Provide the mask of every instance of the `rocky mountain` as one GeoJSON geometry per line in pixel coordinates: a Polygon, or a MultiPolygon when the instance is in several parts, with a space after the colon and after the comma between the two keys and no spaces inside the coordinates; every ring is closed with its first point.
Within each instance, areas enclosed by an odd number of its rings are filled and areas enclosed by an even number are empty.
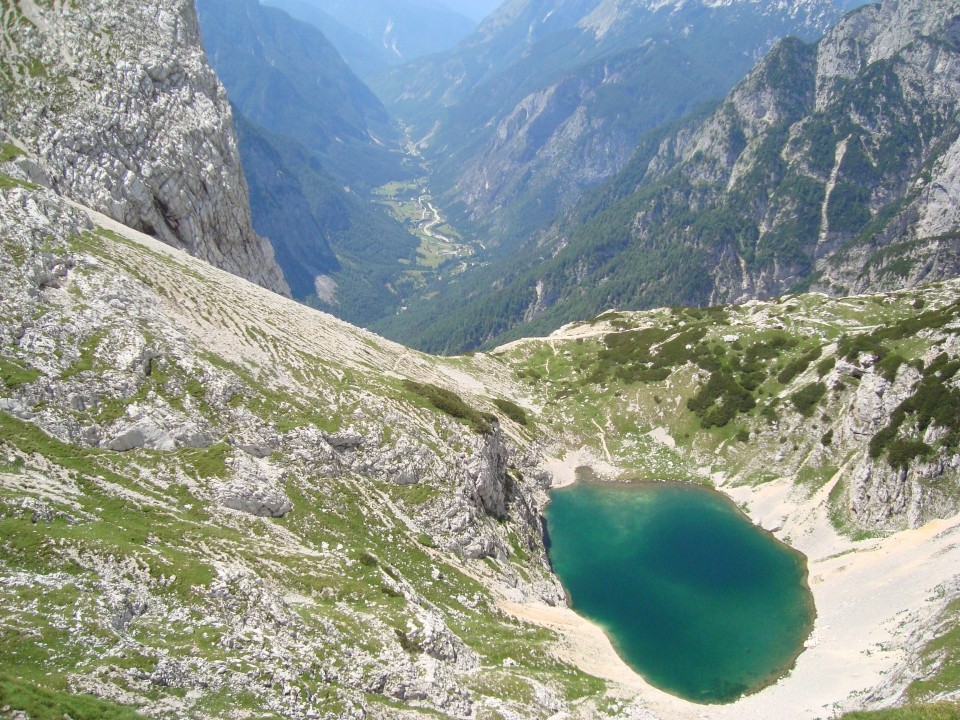
{"type": "Polygon", "coordinates": [[[370,42],[360,34],[351,29],[323,10],[319,6],[305,0],[277,0],[265,4],[284,11],[292,17],[307,23],[319,30],[329,41],[353,72],[366,82],[387,71],[391,63],[391,59],[387,50],[370,42]]]}
{"type": "Polygon", "coordinates": [[[425,155],[435,163],[435,184],[444,189],[443,202],[457,222],[470,224],[488,247],[502,242],[508,250],[562,211],[585,189],[614,174],[629,160],[642,133],[681,116],[707,100],[722,96],[779,38],[789,34],[815,40],[840,17],[840,10],[829,0],[778,3],[736,2],[629,2],[582,0],[550,1],[526,0],[506,4],[452,51],[401,66],[375,87],[394,113],[411,125],[425,155]]]}
{"type": "Polygon", "coordinates": [[[3,708],[40,718],[47,707],[74,717],[171,718],[277,714],[292,718],[542,717],[584,712],[594,718],[724,718],[771,715],[771,708],[788,706],[796,718],[821,717],[822,707],[886,706],[901,699],[957,698],[943,647],[951,648],[958,553],[958,392],[960,289],[956,282],[893,295],[833,300],[814,295],[724,309],[610,313],[546,339],[521,341],[488,355],[445,359],[422,355],[249,284],[43,189],[0,176],[0,425],[0,580],[3,708]],[[673,699],[588,658],[613,656],[608,643],[590,652],[546,559],[541,514],[552,471],[559,482],[579,476],[659,478],[715,483],[763,524],[807,554],[818,617],[815,635],[792,673],[774,686],[729,706],[699,706],[673,699]]]}
{"type": "Polygon", "coordinates": [[[4,4],[2,86],[0,97],[0,126],[7,160],[18,166],[5,172],[49,188],[225,269],[281,293],[290,293],[268,242],[254,233],[246,200],[247,188],[241,168],[227,97],[203,54],[193,3],[185,0],[148,8],[137,2],[90,2],[78,13],[60,3],[13,2],[4,4]]]}
{"type": "MultiPolygon", "coordinates": [[[[44,156],[6,140],[0,147],[0,506],[0,716],[6,720],[279,717],[294,719],[561,718],[696,720],[785,717],[808,720],[855,709],[938,702],[900,713],[909,719],[956,711],[960,578],[960,280],[891,293],[836,299],[813,293],[735,306],[607,313],[544,338],[522,340],[489,352],[445,359],[419,353],[295,302],[126,225],[49,185],[44,156]],[[601,630],[574,614],[549,564],[542,514],[550,486],[589,478],[625,482],[667,479],[715,486],[768,531],[805,554],[818,619],[791,672],[764,689],[727,706],[694,705],[653,689],[621,662],[601,630]]],[[[4,33],[53,32],[50,20],[61,13],[79,28],[95,29],[103,6],[4,4],[4,33]]],[[[176,0],[159,0],[149,17],[181,12],[167,51],[195,47],[194,14],[176,0]]],[[[118,108],[137,107],[145,82],[114,89],[118,108]]],[[[4,76],[42,78],[53,74],[23,67],[4,54],[4,76]]],[[[182,115],[162,115],[154,132],[163,139],[182,125],[182,115]]],[[[113,41],[133,43],[118,27],[100,36],[105,54],[113,41]]],[[[147,11],[121,7],[121,17],[145,21],[147,11]]],[[[244,197],[228,212],[249,217],[244,197]]],[[[222,168],[209,166],[202,177],[211,184],[222,168]]]]}
{"type": "MultiPolygon", "coordinates": [[[[619,176],[580,202],[567,218],[527,248],[526,264],[514,260],[499,267],[503,279],[494,292],[478,290],[461,313],[446,307],[445,314],[459,328],[492,297],[502,312],[463,332],[460,341],[474,345],[526,321],[541,330],[612,307],[738,302],[811,287],[835,294],[911,286],[958,274],[957,155],[957,30],[960,20],[956,2],[888,2],[851,13],[816,46],[789,39],[781,43],[709,114],[648,135],[619,176]]],[[[448,328],[441,323],[434,336],[443,339],[448,328]]],[[[451,295],[471,296],[460,286],[451,295]]]]}
{"type": "Polygon", "coordinates": [[[292,16],[314,25],[324,33],[356,72],[366,80],[371,80],[390,66],[409,61],[419,57],[448,50],[474,30],[475,23],[455,10],[440,3],[421,0],[404,0],[345,2],[338,0],[269,0],[266,4],[283,9],[292,16]]]}
{"type": "Polygon", "coordinates": [[[498,0],[451,0],[448,4],[451,8],[463,14],[478,24],[495,11],[502,3],[498,0]]]}
{"type": "Polygon", "coordinates": [[[450,7],[434,0],[361,0],[357,3],[339,0],[271,0],[269,4],[283,7],[298,18],[307,5],[319,9],[365,39],[373,47],[377,48],[388,63],[395,64],[447,50],[472,32],[475,26],[474,22],[450,7]]]}

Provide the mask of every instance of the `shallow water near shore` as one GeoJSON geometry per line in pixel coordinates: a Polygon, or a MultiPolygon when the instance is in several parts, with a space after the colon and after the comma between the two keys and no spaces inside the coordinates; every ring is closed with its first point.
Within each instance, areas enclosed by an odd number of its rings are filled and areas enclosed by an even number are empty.
{"type": "Polygon", "coordinates": [[[546,515],[550,541],[550,558],[577,612],[603,627],[621,657],[650,683],[667,692],[697,703],[726,703],[768,685],[791,668],[812,628],[814,613],[804,557],[752,523],[732,502],[717,492],[699,486],[670,483],[579,483],[553,491],[546,515]]]}

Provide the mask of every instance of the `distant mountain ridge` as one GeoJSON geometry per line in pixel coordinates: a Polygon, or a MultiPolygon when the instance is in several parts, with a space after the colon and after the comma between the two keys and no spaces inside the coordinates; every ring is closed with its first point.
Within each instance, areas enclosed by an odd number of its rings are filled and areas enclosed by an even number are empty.
{"type": "Polygon", "coordinates": [[[243,115],[270,131],[289,137],[302,144],[323,161],[332,175],[346,182],[368,184],[370,176],[396,171],[403,159],[399,146],[400,136],[399,128],[373,93],[356,77],[322,33],[310,25],[293,19],[278,9],[263,6],[256,0],[199,0],[198,7],[205,45],[212,64],[228,91],[232,102],[243,115]]]}
{"type": "Polygon", "coordinates": [[[293,17],[311,23],[323,31],[344,57],[361,61],[357,71],[366,78],[371,77],[375,62],[382,64],[383,68],[449,49],[475,29],[475,22],[441,3],[425,0],[307,0],[267,0],[265,4],[283,9],[293,17]],[[357,44],[358,39],[363,42],[362,48],[357,44]]]}
{"type": "Polygon", "coordinates": [[[452,218],[472,226],[487,245],[502,243],[508,249],[563,211],[585,189],[616,173],[628,160],[643,132],[678,118],[705,101],[724,95],[779,38],[789,34],[815,40],[842,15],[831,0],[759,3],[754,0],[663,2],[659,0],[626,3],[615,0],[519,0],[504,5],[454,50],[399,67],[375,87],[393,113],[411,125],[425,156],[435,163],[435,184],[445,190],[441,198],[452,218]]]}
{"type": "Polygon", "coordinates": [[[960,273],[960,163],[958,109],[960,6],[948,0],[888,2],[850,14],[816,46],[793,40],[782,41],[713,112],[647,135],[633,159],[617,176],[581,201],[562,222],[527,246],[524,253],[451,290],[443,318],[428,324],[420,311],[389,321],[408,335],[417,327],[424,347],[452,350],[452,335],[465,347],[545,330],[611,308],[642,308],[662,305],[736,302],[812,288],[835,294],[910,286],[960,273]]]}

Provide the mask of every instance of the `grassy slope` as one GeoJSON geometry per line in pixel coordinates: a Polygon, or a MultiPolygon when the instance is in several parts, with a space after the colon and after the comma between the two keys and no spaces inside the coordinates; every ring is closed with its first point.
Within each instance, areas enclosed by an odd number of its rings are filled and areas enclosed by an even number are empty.
{"type": "Polygon", "coordinates": [[[912,705],[907,707],[871,712],[856,712],[845,714],[841,720],[954,720],[960,717],[960,705],[952,703],[934,703],[926,705],[912,705]]]}
{"type": "MultiPolygon", "coordinates": [[[[396,643],[417,657],[405,633],[419,624],[418,601],[439,609],[450,628],[480,655],[483,669],[469,682],[472,691],[525,712],[536,702],[536,684],[547,684],[568,699],[599,697],[602,684],[551,658],[552,633],[516,623],[496,612],[484,564],[465,566],[408,524],[420,505],[445,492],[443,487],[408,487],[295,466],[285,490],[295,509],[283,519],[265,519],[221,511],[209,490],[242,455],[224,442],[202,450],[110,452],[78,449],[4,414],[0,463],[0,541],[5,575],[42,577],[44,582],[11,582],[1,587],[7,621],[0,624],[4,671],[26,704],[29,685],[46,689],[53,704],[69,713],[65,690],[123,688],[151,707],[178,696],[178,689],[154,682],[127,688],[131,672],[149,679],[161,670],[166,656],[228,667],[236,662],[235,642],[263,651],[286,652],[297,644],[280,630],[296,620],[311,652],[287,657],[303,691],[313,693],[321,709],[333,717],[359,700],[355,689],[321,679],[332,668],[345,669],[344,643],[369,659],[396,643]],[[243,577],[258,577],[268,567],[267,592],[293,600],[269,618],[281,637],[239,637],[219,610],[212,590],[225,586],[244,603],[243,577]],[[106,620],[118,612],[109,595],[131,581],[150,588],[150,611],[120,630],[106,620]],[[38,522],[23,496],[45,499],[52,518],[38,522]],[[93,640],[88,649],[69,641],[77,633],[93,640]],[[442,587],[431,581],[434,568],[446,578],[442,587]]],[[[444,360],[424,357],[272,296],[163,248],[146,248],[107,231],[46,248],[88,257],[145,291],[189,330],[190,358],[168,351],[151,375],[124,397],[103,397],[84,419],[109,424],[149,397],[225,427],[242,415],[286,433],[312,428],[333,432],[349,426],[360,407],[380,421],[388,410],[425,429],[425,442],[440,454],[456,438],[438,404],[383,368],[394,368],[420,383],[456,389],[477,412],[498,412],[519,441],[538,440],[559,447],[592,446],[600,458],[607,451],[629,477],[667,477],[707,482],[716,471],[753,484],[769,479],[769,458],[782,453],[781,467],[813,491],[849,459],[823,442],[857,382],[832,375],[842,338],[890,327],[908,328],[915,317],[955,322],[956,283],[887,297],[835,300],[806,295],[736,308],[609,314],[552,339],[523,341],[490,354],[444,360]],[[720,405],[701,396],[711,372],[729,371],[754,404],[724,423],[703,428],[720,405]],[[800,391],[830,378],[831,389],[811,403],[794,400],[800,391]],[[214,395],[224,379],[238,389],[224,408],[214,395]],[[675,443],[671,448],[648,433],[663,427],[675,443]],[[520,408],[528,421],[526,429],[505,420],[520,408]],[[687,401],[700,395],[704,402],[691,411],[687,401]]],[[[34,366],[5,346],[0,369],[9,392],[49,380],[91,382],[110,369],[101,360],[117,329],[108,322],[91,335],[59,348],[47,366],[34,366]]],[[[227,707],[259,712],[283,706],[277,691],[261,685],[244,694],[228,682],[206,690],[189,712],[217,715],[227,707]]],[[[54,327],[104,291],[97,267],[81,264],[64,293],[76,305],[46,306],[34,321],[54,327]]],[[[913,360],[926,354],[944,328],[880,337],[885,352],[913,360]]],[[[915,690],[916,701],[955,685],[941,647],[931,647],[931,686],[915,690]]],[[[531,570],[518,548],[509,568],[522,577],[531,570]]],[[[952,653],[954,620],[946,619],[940,641],[952,653]]],[[[15,247],[4,244],[10,263],[25,262],[15,247]]],[[[154,340],[164,337],[148,323],[138,330],[154,340]]],[[[254,658],[229,671],[257,672],[254,658]]],[[[380,707],[385,699],[374,693],[359,698],[380,707]]]]}
{"type": "Polygon", "coordinates": [[[570,326],[563,335],[547,340],[520,341],[492,353],[512,366],[541,411],[538,419],[562,436],[574,434],[601,452],[597,424],[605,431],[608,448],[622,467],[635,477],[707,480],[713,471],[736,476],[738,482],[758,483],[771,477],[756,456],[785,455],[790,469],[803,478],[826,480],[828,467],[841,465],[847,460],[823,444],[824,436],[838,424],[859,379],[836,371],[836,365],[858,348],[852,340],[861,336],[874,340],[885,356],[915,362],[953,330],[920,329],[915,323],[937,326],[955,322],[959,312],[956,284],[888,296],[831,300],[819,295],[800,295],[775,302],[706,310],[667,309],[638,313],[608,313],[592,323],[570,326]],[[647,434],[655,428],[665,428],[676,447],[659,443],[647,434]],[[719,410],[738,402],[750,408],[726,414],[719,410]],[[704,390],[715,374],[720,385],[713,394],[704,390]],[[732,378],[737,385],[724,388],[718,379],[732,378]],[[825,393],[814,392],[821,383],[828,385],[825,393]],[[804,395],[814,394],[804,405],[804,395]]]}
{"type": "MultiPolygon", "coordinates": [[[[34,687],[62,712],[71,712],[65,690],[117,694],[153,713],[222,716],[226,711],[283,712],[282,684],[258,681],[240,693],[249,672],[259,677],[267,666],[261,654],[276,655],[323,714],[336,718],[361,701],[388,713],[387,697],[323,677],[374,668],[383,652],[415,662],[422,651],[408,636],[422,626],[421,607],[433,607],[479,657],[483,667],[464,678],[476,696],[496,699],[524,713],[544,683],[568,700],[601,692],[603,684],[555,661],[547,650],[553,635],[501,616],[490,591],[475,576],[499,576],[497,562],[468,567],[452,553],[433,551],[431,539],[416,531],[418,508],[441,491],[426,484],[406,487],[272,456],[269,461],[290,473],[285,489],[294,511],[276,520],[223,511],[215,500],[215,483],[228,479],[244,454],[223,441],[201,450],[109,452],[83,449],[51,438],[34,425],[0,413],[0,569],[7,578],[36,578],[3,584],[0,647],[5,673],[17,687],[34,687]],[[232,625],[217,593],[257,608],[248,583],[258,581],[279,606],[267,611],[265,634],[232,625]],[[223,667],[199,700],[184,697],[185,688],[161,679],[167,659],[196,668],[223,667]],[[115,621],[124,610],[124,586],[148,588],[147,612],[120,628],[115,621]],[[45,503],[39,520],[25,496],[45,503]],[[180,710],[157,710],[167,701],[180,710]]],[[[449,453],[465,428],[381,371],[409,361],[416,378],[449,386],[463,363],[426,359],[260,290],[161,247],[150,250],[109,231],[63,241],[51,238],[46,251],[88,258],[60,294],[64,306],[41,305],[34,320],[42,327],[62,327],[110,287],[153,294],[155,302],[193,332],[186,355],[155,317],[142,319],[137,329],[123,313],[105,319],[90,337],[59,337],[48,367],[32,367],[13,343],[0,350],[6,392],[52,381],[96,385],[99,374],[117,372],[106,359],[112,343],[142,339],[162,351],[150,374],[122,396],[101,395],[95,406],[73,412],[81,423],[97,422],[106,427],[146,404],[207,420],[213,428],[230,434],[242,421],[286,433],[341,430],[361,406],[374,415],[390,411],[408,420],[396,433],[424,432],[440,453],[449,453]],[[233,390],[228,401],[216,398],[225,381],[233,390]]],[[[17,705],[32,707],[29,690],[16,690],[17,705]]],[[[16,265],[17,249],[6,242],[4,252],[16,265]]]]}

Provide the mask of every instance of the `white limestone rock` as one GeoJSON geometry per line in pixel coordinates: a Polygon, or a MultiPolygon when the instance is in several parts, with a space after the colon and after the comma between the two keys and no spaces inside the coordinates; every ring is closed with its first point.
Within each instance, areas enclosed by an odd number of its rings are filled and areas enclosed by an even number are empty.
{"type": "MultiPolygon", "coordinates": [[[[251,226],[247,187],[240,164],[230,109],[224,89],[205,60],[193,0],[164,0],[147,4],[131,0],[94,0],[77,7],[67,3],[14,3],[24,20],[11,20],[5,33],[4,60],[12,67],[43,67],[43,72],[21,72],[15,91],[0,98],[0,125],[5,131],[0,141],[14,141],[30,155],[16,163],[23,178],[50,186],[55,191],[222,268],[287,296],[290,292],[267,240],[256,235],[251,226]]],[[[55,281],[56,273],[37,276],[41,285],[55,281]]]]}

